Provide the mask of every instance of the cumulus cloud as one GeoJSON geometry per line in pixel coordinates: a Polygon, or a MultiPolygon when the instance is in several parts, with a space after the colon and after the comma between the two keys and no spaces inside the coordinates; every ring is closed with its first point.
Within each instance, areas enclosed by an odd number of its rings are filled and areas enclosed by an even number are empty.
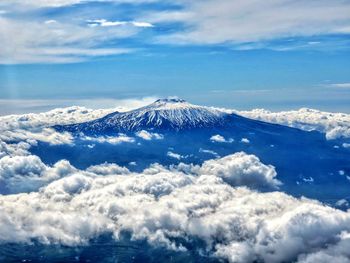
{"type": "Polygon", "coordinates": [[[243,143],[249,144],[250,143],[249,139],[245,138],[242,138],[241,141],[243,143]]]}
{"type": "Polygon", "coordinates": [[[6,155],[27,155],[30,147],[37,144],[38,141],[46,142],[52,145],[67,144],[73,144],[73,138],[71,134],[67,132],[60,133],[51,128],[47,127],[57,122],[67,122],[72,121],[71,117],[76,114],[76,108],[71,108],[69,109],[58,109],[46,113],[38,114],[14,115],[5,116],[0,118],[0,157],[6,155]]]}
{"type": "Polygon", "coordinates": [[[6,156],[0,159],[0,194],[9,193],[18,193],[38,190],[42,186],[76,171],[76,169],[70,165],[68,161],[62,160],[58,162],[52,167],[48,167],[41,161],[39,157],[31,155],[26,156],[6,156]]]}
{"type": "MultiPolygon", "coordinates": [[[[36,240],[44,244],[58,243],[70,246],[81,244],[88,244],[89,240],[103,234],[110,233],[117,240],[125,230],[130,233],[133,240],[147,240],[151,246],[159,246],[182,251],[188,249],[196,250],[195,246],[191,245],[193,240],[202,240],[206,253],[212,256],[225,259],[231,262],[290,262],[294,261],[307,262],[320,258],[337,260],[350,258],[348,247],[350,228],[350,213],[334,209],[308,199],[297,199],[279,192],[261,193],[242,187],[234,187],[226,183],[228,170],[236,165],[231,162],[236,158],[245,158],[243,154],[228,159],[229,169],[223,164],[224,160],[214,163],[210,162],[197,169],[199,174],[188,174],[175,167],[171,169],[156,165],[141,173],[134,173],[127,176],[123,174],[109,174],[103,172],[104,176],[98,176],[92,172],[76,171],[43,187],[40,191],[27,194],[5,195],[0,196],[0,243],[29,242],[36,240]]],[[[245,167],[236,167],[243,172],[245,167]]]]}
{"type": "Polygon", "coordinates": [[[273,166],[269,165],[265,165],[260,162],[259,158],[253,155],[248,155],[242,152],[241,152],[218,159],[205,161],[198,171],[199,174],[209,174],[218,176],[231,185],[238,186],[243,186],[241,185],[249,186],[255,188],[277,188],[281,183],[275,178],[277,174],[273,166]]]}
{"type": "MultiPolygon", "coordinates": [[[[276,178],[276,172],[273,166],[263,164],[256,156],[238,153],[219,159],[206,161],[201,165],[180,164],[169,167],[155,164],[141,172],[131,172],[127,168],[108,163],[92,166],[84,170],[76,169],[66,161],[62,160],[51,166],[45,164],[36,156],[29,155],[27,150],[39,137],[23,140],[29,134],[25,134],[15,142],[0,141],[0,213],[0,244],[37,241],[44,244],[62,244],[70,246],[88,244],[90,240],[107,233],[118,240],[125,231],[130,233],[133,240],[146,240],[152,246],[160,246],[175,250],[198,249],[191,242],[199,239],[205,247],[198,248],[212,256],[234,262],[254,262],[258,261],[273,262],[290,261],[311,262],[318,259],[328,259],[332,261],[349,259],[348,248],[348,236],[350,232],[350,213],[328,207],[318,202],[306,199],[297,199],[279,192],[262,193],[251,189],[266,190],[276,190],[281,183],[276,178]]],[[[45,127],[59,123],[70,123],[97,117],[106,113],[104,110],[96,111],[78,108],[56,110],[48,113],[0,117],[4,134],[10,135],[4,131],[22,130],[40,133],[45,127]]],[[[103,137],[104,141],[123,138],[130,138],[126,136],[120,135],[115,138],[103,137]]],[[[152,138],[152,133],[141,133],[146,138],[152,138]]]]}
{"type": "Polygon", "coordinates": [[[154,139],[159,140],[164,138],[164,136],[162,134],[149,132],[145,130],[142,130],[138,132],[137,131],[136,136],[137,136],[145,140],[150,140],[154,139]]]}
{"type": "Polygon", "coordinates": [[[236,113],[246,117],[260,120],[289,126],[309,131],[312,130],[316,130],[325,133],[327,139],[350,138],[350,114],[340,113],[323,112],[318,110],[303,108],[302,109],[290,111],[272,112],[267,110],[261,109],[257,109],[250,111],[233,111],[236,113]]]}
{"type": "Polygon", "coordinates": [[[89,120],[107,112],[104,110],[97,110],[95,111],[77,107],[69,107],[71,108],[60,109],[56,109],[48,112],[37,114],[11,115],[0,117],[0,146],[1,144],[0,151],[9,154],[21,155],[26,154],[31,145],[36,145],[37,141],[41,141],[46,142],[52,145],[65,144],[73,144],[73,138],[71,134],[67,132],[60,133],[49,127],[58,123],[67,123],[78,122],[84,120],[89,120]]]}
{"type": "MultiPolygon", "coordinates": [[[[68,124],[88,121],[102,117],[112,112],[130,110],[144,105],[155,99],[153,98],[144,98],[142,99],[135,99],[117,100],[113,102],[119,107],[104,109],[91,109],[76,106],[64,108],[59,108],[46,112],[36,114],[32,113],[20,115],[9,115],[0,117],[0,158],[7,155],[13,156],[20,155],[29,155],[28,151],[32,145],[36,145],[38,141],[46,142],[52,145],[67,144],[74,144],[74,139],[70,133],[66,132],[60,133],[49,127],[59,124],[68,124]]],[[[121,134],[118,138],[109,137],[95,138],[87,138],[93,141],[93,139],[110,143],[129,142],[133,142],[135,139],[121,134]]],[[[153,139],[160,139],[163,135],[154,133],[149,134],[153,139]]],[[[141,133],[145,136],[148,134],[141,133]]]]}
{"type": "Polygon", "coordinates": [[[182,157],[183,159],[183,156],[177,153],[171,152],[173,151],[168,151],[167,154],[167,156],[175,159],[180,160],[182,157]]]}
{"type": "Polygon", "coordinates": [[[126,167],[122,167],[116,164],[112,163],[106,163],[102,164],[88,167],[86,171],[99,175],[125,174],[124,175],[130,174],[130,172],[126,167]]]}
{"type": "Polygon", "coordinates": [[[43,128],[36,131],[29,131],[22,129],[8,131],[4,131],[0,136],[0,140],[7,141],[26,141],[30,142],[37,141],[37,140],[46,142],[52,145],[65,144],[71,144],[73,138],[70,133],[66,132],[63,133],[59,133],[52,129],[48,128],[43,128]]]}
{"type": "Polygon", "coordinates": [[[117,135],[119,136],[101,136],[95,137],[85,136],[81,136],[80,139],[87,141],[91,141],[95,142],[104,143],[114,144],[114,145],[122,143],[133,143],[135,142],[135,138],[127,136],[127,135],[121,133],[117,135]]]}
{"type": "Polygon", "coordinates": [[[222,136],[218,134],[216,135],[214,135],[210,137],[210,140],[213,142],[226,143],[230,143],[234,142],[234,138],[233,140],[232,138],[226,139],[222,136]]]}
{"type": "MultiPolygon", "coordinates": [[[[25,156],[5,156],[0,159],[0,185],[5,190],[2,192],[0,186],[0,193],[13,193],[24,192],[35,190],[42,186],[60,178],[77,173],[90,176],[113,175],[130,175],[131,173],[127,168],[119,166],[115,164],[107,163],[91,166],[85,170],[78,170],[69,164],[69,162],[64,160],[58,162],[52,167],[44,164],[37,156],[29,155],[25,156]]],[[[241,152],[218,159],[206,161],[201,166],[197,165],[189,165],[181,163],[177,166],[172,166],[168,168],[158,164],[153,165],[143,172],[145,174],[156,174],[162,172],[169,173],[170,170],[188,174],[192,176],[211,175],[222,178],[227,183],[233,186],[248,186],[257,189],[276,189],[281,183],[275,178],[277,174],[273,166],[265,165],[255,156],[246,154],[241,152]]],[[[172,152],[168,152],[168,156],[179,160],[186,157],[172,152]]]]}

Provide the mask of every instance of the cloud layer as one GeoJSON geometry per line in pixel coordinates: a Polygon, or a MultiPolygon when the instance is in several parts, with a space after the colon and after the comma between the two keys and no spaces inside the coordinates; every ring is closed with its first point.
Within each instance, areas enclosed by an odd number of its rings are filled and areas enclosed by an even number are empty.
{"type": "Polygon", "coordinates": [[[163,2],[158,0],[70,0],[38,1],[34,0],[18,1],[3,0],[0,4],[0,40],[3,45],[0,51],[0,64],[25,63],[67,63],[78,62],[97,57],[112,56],[134,52],[153,44],[212,45],[223,45],[241,50],[267,48],[274,46],[268,41],[284,40],[286,44],[278,44],[276,50],[286,51],[291,48],[314,49],[319,46],[324,49],[342,46],[347,47],[347,40],[337,40],[335,36],[346,36],[350,34],[350,5],[348,1],[334,0],[307,1],[303,0],[293,1],[284,0],[280,1],[270,0],[263,1],[251,0],[244,1],[216,0],[199,1],[181,0],[163,2]],[[325,37],[330,44],[325,44],[312,37],[325,37]],[[80,11],[91,5],[92,12],[80,11]],[[116,8],[116,15],[111,14],[110,9],[116,8]],[[310,37],[306,42],[296,38],[310,37]],[[93,3],[103,7],[96,9],[93,3]],[[123,44],[129,40],[132,44],[123,44]],[[152,31],[153,27],[161,29],[152,31]]]}
{"type": "MultiPolygon", "coordinates": [[[[68,161],[62,160],[58,162],[52,167],[45,165],[36,155],[23,155],[21,156],[5,156],[0,159],[0,194],[9,193],[17,193],[37,190],[42,186],[65,176],[77,173],[93,175],[97,176],[101,175],[122,174],[126,175],[131,173],[128,169],[117,165],[107,163],[90,167],[85,171],[80,171],[70,165],[68,161]]],[[[257,189],[277,189],[281,183],[275,178],[277,174],[273,166],[263,164],[255,155],[248,155],[241,152],[219,159],[211,160],[204,162],[201,166],[195,165],[190,165],[181,163],[177,166],[172,166],[169,169],[158,164],[152,165],[143,172],[146,174],[151,174],[163,172],[178,171],[192,176],[209,175],[220,177],[227,183],[233,186],[247,186],[257,189]]]]}
{"type": "MultiPolygon", "coordinates": [[[[131,172],[127,168],[107,163],[89,167],[85,170],[76,169],[69,162],[62,160],[51,166],[43,163],[38,157],[28,154],[29,147],[39,141],[66,143],[70,141],[69,134],[61,134],[47,128],[51,125],[84,121],[100,117],[113,110],[93,110],[77,107],[72,107],[39,114],[13,115],[1,117],[0,158],[0,244],[39,242],[43,244],[61,244],[69,246],[88,245],[91,240],[101,235],[108,234],[118,241],[125,232],[130,233],[133,240],[146,240],[151,246],[180,251],[192,250],[232,262],[350,262],[350,212],[344,212],[305,198],[298,199],[277,191],[281,184],[276,178],[277,174],[273,166],[264,164],[256,157],[242,152],[207,161],[200,165],[181,164],[166,167],[155,163],[141,172],[131,172]],[[202,245],[197,246],[199,240],[202,245]]],[[[262,111],[263,116],[276,117],[275,123],[284,121],[292,126],[302,123],[305,130],[314,127],[323,131],[346,125],[348,116],[342,114],[322,113],[317,127],[316,111],[304,110],[278,114],[262,111]]],[[[151,140],[164,138],[159,134],[143,131],[134,136],[140,140],[151,140]]],[[[216,134],[214,143],[221,143],[229,140],[216,134]]],[[[258,115],[259,110],[245,113],[258,115]]]]}
{"type": "MultiPolygon", "coordinates": [[[[60,133],[49,127],[59,124],[70,124],[88,121],[100,118],[110,113],[117,111],[125,111],[146,105],[155,99],[153,98],[145,98],[143,99],[132,99],[115,101],[119,106],[115,108],[103,109],[91,109],[76,106],[64,108],[58,108],[47,112],[37,113],[31,113],[20,115],[9,115],[0,117],[0,157],[7,155],[13,156],[18,155],[27,155],[30,147],[37,144],[39,140],[53,145],[66,144],[73,144],[74,139],[70,133],[60,133]]],[[[93,138],[85,137],[82,139],[91,140],[103,141],[108,143],[129,142],[133,142],[134,138],[122,135],[118,137],[109,137],[93,138]]],[[[163,135],[144,131],[134,136],[142,136],[146,139],[161,139],[163,135]]]]}
{"type": "MultiPolygon", "coordinates": [[[[189,245],[196,240],[202,240],[207,254],[215,257],[227,259],[231,262],[253,262],[257,261],[274,262],[290,261],[309,262],[319,259],[348,263],[350,255],[348,250],[350,233],[350,213],[331,208],[314,201],[305,199],[297,199],[279,192],[261,193],[242,187],[235,187],[235,182],[226,180],[246,172],[246,167],[232,165],[233,160],[239,163],[240,158],[255,158],[242,154],[225,159],[211,161],[200,167],[197,175],[185,173],[181,170],[189,168],[174,167],[170,169],[157,165],[153,166],[141,173],[130,173],[114,166],[108,165],[91,168],[87,171],[72,170],[63,177],[32,193],[0,196],[0,243],[15,242],[29,242],[36,240],[44,244],[54,244],[58,243],[70,246],[85,244],[97,236],[108,233],[118,240],[122,232],[127,231],[134,240],[145,240],[153,246],[160,246],[179,251],[190,249],[189,245]],[[227,176],[230,171],[234,173],[227,176]],[[228,161],[228,166],[223,164],[228,161]]],[[[35,173],[46,169],[39,165],[35,173]]]]}
{"type": "Polygon", "coordinates": [[[326,134],[327,139],[350,138],[350,114],[341,113],[337,113],[323,112],[318,110],[303,108],[298,110],[293,111],[289,111],[273,112],[267,110],[261,109],[257,109],[250,111],[234,111],[236,113],[246,117],[260,120],[268,122],[275,123],[297,128],[308,131],[312,130],[316,130],[322,132],[326,134]]]}
{"type": "MultiPolygon", "coordinates": [[[[289,0],[277,1],[272,0],[262,1],[251,0],[245,1],[216,0],[202,1],[193,1],[186,0],[182,1],[177,1],[183,9],[177,10],[167,10],[149,15],[148,20],[154,23],[163,23],[176,22],[184,24],[184,29],[178,32],[159,37],[160,41],[175,44],[222,44],[257,43],[269,40],[307,36],[338,34],[349,34],[350,24],[350,6],[348,2],[339,0],[330,2],[326,0],[314,2],[300,0],[298,1],[287,1],[289,0]]],[[[265,45],[255,45],[259,48],[265,45]]]]}
{"type": "MultiPolygon", "coordinates": [[[[83,107],[70,107],[57,109],[42,113],[35,114],[11,115],[0,117],[0,156],[11,155],[21,155],[28,154],[28,149],[39,141],[46,142],[52,144],[73,144],[73,139],[70,133],[59,133],[48,127],[58,124],[67,124],[87,121],[99,118],[116,110],[123,111],[147,104],[151,99],[144,99],[142,100],[130,100],[122,101],[120,107],[107,109],[90,109],[83,107]]],[[[249,111],[245,111],[225,110],[228,112],[233,112],[246,117],[289,126],[305,130],[316,130],[325,133],[328,139],[350,138],[350,115],[343,113],[332,113],[303,108],[295,111],[291,111],[273,112],[261,109],[249,111]]],[[[124,138],[124,141],[133,142],[136,137],[146,140],[162,139],[164,135],[147,131],[140,131],[133,137],[124,138]]],[[[225,138],[218,134],[211,136],[210,140],[216,143],[232,142],[231,138],[225,138]]],[[[98,138],[107,142],[123,142],[115,138],[98,138]]],[[[346,141],[341,146],[348,149],[346,141]]]]}

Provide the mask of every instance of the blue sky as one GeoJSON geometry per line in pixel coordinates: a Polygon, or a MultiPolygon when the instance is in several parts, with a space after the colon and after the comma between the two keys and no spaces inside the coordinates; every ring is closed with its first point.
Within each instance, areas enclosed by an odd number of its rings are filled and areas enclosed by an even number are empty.
{"type": "Polygon", "coordinates": [[[78,101],[113,99],[178,96],[195,103],[243,109],[248,109],[260,107],[275,110],[309,107],[332,111],[350,112],[350,1],[270,0],[263,1],[253,0],[210,0],[198,1],[182,0],[168,1],[146,0],[110,0],[106,1],[72,0],[2,0],[0,6],[0,109],[7,112],[9,100],[26,102],[46,101],[47,107],[59,106],[63,100],[78,101]]]}

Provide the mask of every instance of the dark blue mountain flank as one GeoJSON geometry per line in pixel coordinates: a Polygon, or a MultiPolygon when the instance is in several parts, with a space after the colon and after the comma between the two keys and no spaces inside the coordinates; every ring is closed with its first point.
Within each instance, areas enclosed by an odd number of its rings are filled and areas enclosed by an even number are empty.
{"type": "Polygon", "coordinates": [[[51,146],[42,142],[30,150],[40,156],[44,162],[51,164],[62,159],[67,159],[78,168],[85,168],[91,165],[107,162],[115,163],[127,167],[131,170],[139,171],[153,163],[159,163],[163,165],[169,165],[181,162],[187,163],[200,164],[209,159],[221,157],[241,151],[258,156],[263,163],[275,166],[277,173],[277,178],[283,183],[281,190],[296,196],[305,196],[318,199],[330,204],[334,204],[341,199],[347,199],[350,195],[350,182],[346,174],[350,174],[350,150],[333,146],[342,142],[337,140],[327,140],[324,134],[316,131],[309,132],[289,127],[250,119],[214,108],[192,105],[183,100],[175,99],[156,100],[148,106],[127,112],[115,112],[97,120],[69,125],[54,126],[56,130],[63,132],[71,132],[75,138],[74,145],[65,145],[51,146]],[[156,138],[144,138],[137,133],[141,131],[150,134],[157,134],[156,138]],[[130,140],[113,140],[123,135],[130,140]]]}
{"type": "Polygon", "coordinates": [[[192,129],[197,128],[205,128],[224,127],[229,119],[231,115],[219,110],[201,106],[192,105],[183,100],[177,99],[160,99],[149,105],[129,112],[115,112],[96,120],[83,123],[55,127],[56,129],[61,131],[80,132],[98,135],[103,134],[107,134],[115,132],[129,132],[147,129],[153,129],[175,131],[192,129]]]}

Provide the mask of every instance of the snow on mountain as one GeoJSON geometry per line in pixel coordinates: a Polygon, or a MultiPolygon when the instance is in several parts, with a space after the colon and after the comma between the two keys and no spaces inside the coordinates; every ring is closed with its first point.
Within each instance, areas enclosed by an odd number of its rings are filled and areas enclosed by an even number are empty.
{"type": "Polygon", "coordinates": [[[214,108],[200,106],[191,104],[181,99],[160,99],[147,106],[127,112],[115,112],[97,120],[71,125],[56,126],[55,129],[73,132],[88,132],[93,133],[115,131],[139,131],[143,129],[155,129],[153,128],[180,130],[191,128],[214,127],[225,125],[225,119],[229,114],[214,108]]]}
{"type": "Polygon", "coordinates": [[[292,111],[272,112],[261,109],[257,109],[250,111],[240,111],[194,105],[187,102],[181,99],[159,99],[151,104],[131,111],[115,112],[109,111],[109,114],[104,117],[98,117],[94,120],[82,119],[79,123],[71,124],[63,123],[54,127],[59,131],[78,132],[96,134],[106,132],[117,132],[140,131],[144,129],[152,129],[183,130],[193,128],[205,128],[226,126],[235,121],[230,117],[235,116],[237,117],[241,116],[251,119],[265,122],[278,124],[308,131],[315,130],[326,134],[327,139],[350,138],[350,114],[340,113],[321,112],[321,111],[303,108],[297,111],[292,111]]]}

